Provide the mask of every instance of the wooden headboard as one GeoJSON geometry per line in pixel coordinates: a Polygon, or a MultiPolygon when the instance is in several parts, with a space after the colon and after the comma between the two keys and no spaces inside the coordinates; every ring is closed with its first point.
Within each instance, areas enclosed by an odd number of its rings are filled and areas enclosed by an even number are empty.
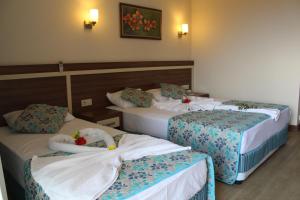
{"type": "Polygon", "coordinates": [[[2,115],[15,110],[23,109],[28,105],[34,103],[42,103],[61,106],[67,106],[71,112],[76,113],[105,107],[111,105],[106,97],[106,92],[114,92],[122,89],[126,87],[130,87],[146,89],[157,88],[161,82],[172,83],[182,85],[191,85],[193,61],[140,61],[138,62],[115,62],[93,63],[50,64],[34,65],[0,66],[0,126],[5,125],[2,115]],[[81,99],[93,98],[93,105],[88,107],[81,107],[81,99]]]}
{"type": "Polygon", "coordinates": [[[67,106],[67,99],[66,78],[63,76],[59,77],[55,77],[35,78],[26,79],[6,80],[0,80],[0,126],[4,126],[5,124],[4,120],[2,117],[3,114],[13,111],[23,109],[30,104],[37,103],[43,103],[51,105],[67,106]]]}

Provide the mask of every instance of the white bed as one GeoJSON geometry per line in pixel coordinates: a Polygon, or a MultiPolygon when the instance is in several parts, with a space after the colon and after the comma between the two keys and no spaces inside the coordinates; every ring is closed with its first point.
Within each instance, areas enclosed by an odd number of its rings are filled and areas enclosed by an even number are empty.
{"type": "MultiPolygon", "coordinates": [[[[20,134],[14,133],[7,127],[0,127],[0,152],[4,167],[23,188],[24,186],[23,168],[25,161],[31,158],[35,155],[45,155],[54,151],[49,150],[47,146],[49,137],[53,137],[53,134],[20,134]]],[[[170,199],[171,196],[184,194],[188,197],[191,197],[201,190],[205,185],[207,181],[207,168],[205,160],[204,160],[180,172],[175,175],[136,195],[129,199],[132,199],[150,199],[170,199]]],[[[70,134],[77,130],[84,128],[102,128],[113,136],[119,134],[126,133],[115,129],[102,126],[79,119],[75,119],[66,123],[58,133],[70,134]]]]}
{"type": "MultiPolygon", "coordinates": [[[[154,107],[148,108],[140,108],[136,107],[130,108],[122,108],[115,106],[110,106],[107,108],[120,111],[124,112],[123,113],[123,126],[124,130],[135,133],[139,133],[146,134],[156,137],[167,139],[168,123],[169,119],[174,116],[178,115],[181,113],[168,111],[158,109],[154,107]]],[[[268,119],[253,127],[247,130],[243,135],[241,146],[240,154],[244,154],[249,152],[260,146],[262,144],[272,136],[285,127],[288,123],[290,119],[290,112],[288,108],[281,112],[280,117],[278,121],[274,121],[273,119],[268,119]]],[[[256,166],[247,172],[238,174],[237,181],[241,181],[246,179],[248,175],[252,173],[263,161],[256,166]]],[[[274,150],[264,158],[265,161],[268,157],[276,150],[274,150]]]]}

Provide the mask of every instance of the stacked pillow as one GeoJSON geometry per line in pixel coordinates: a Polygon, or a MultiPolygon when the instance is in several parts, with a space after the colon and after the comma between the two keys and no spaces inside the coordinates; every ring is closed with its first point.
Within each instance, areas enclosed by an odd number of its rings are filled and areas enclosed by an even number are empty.
{"type": "Polygon", "coordinates": [[[107,93],[106,95],[110,102],[115,105],[122,108],[143,107],[149,107],[152,105],[152,101],[162,102],[167,101],[171,99],[182,99],[185,94],[186,96],[186,90],[180,86],[178,85],[173,84],[161,83],[161,88],[151,89],[146,91],[142,91],[141,89],[126,88],[126,89],[113,93],[107,93]]]}
{"type": "Polygon", "coordinates": [[[25,110],[21,110],[8,113],[3,116],[7,123],[10,128],[17,132],[24,133],[57,133],[64,123],[65,122],[73,120],[75,117],[69,114],[67,108],[64,107],[52,106],[44,104],[33,104],[28,106],[25,110]]]}
{"type": "Polygon", "coordinates": [[[127,88],[126,89],[113,93],[107,93],[106,95],[110,102],[115,105],[122,108],[142,107],[150,107],[152,104],[153,95],[151,93],[144,91],[140,90],[142,89],[127,88]]]}
{"type": "Polygon", "coordinates": [[[122,91],[121,98],[130,102],[135,105],[139,107],[145,107],[147,108],[151,106],[152,104],[153,95],[150,93],[144,91],[131,88],[126,88],[126,89],[122,91]]]}
{"type": "Polygon", "coordinates": [[[179,85],[163,83],[161,85],[161,95],[165,97],[169,97],[175,99],[182,99],[185,94],[186,96],[186,90],[180,86],[179,85]]]}
{"type": "Polygon", "coordinates": [[[113,93],[107,93],[106,95],[110,102],[115,105],[122,108],[131,108],[136,106],[132,103],[121,98],[121,93],[122,95],[123,90],[113,93]]]}
{"type": "Polygon", "coordinates": [[[147,92],[152,94],[155,101],[160,102],[168,101],[169,99],[169,97],[162,96],[161,93],[161,88],[155,88],[157,89],[153,89],[147,90],[147,92]]]}

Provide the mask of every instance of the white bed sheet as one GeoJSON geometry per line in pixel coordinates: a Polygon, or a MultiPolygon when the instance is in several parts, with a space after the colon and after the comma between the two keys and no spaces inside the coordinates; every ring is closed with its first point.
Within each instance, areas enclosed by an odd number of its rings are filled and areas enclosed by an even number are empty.
{"type": "MultiPolygon", "coordinates": [[[[165,139],[167,139],[168,121],[171,117],[178,115],[179,113],[162,110],[153,107],[147,108],[140,108],[136,107],[132,108],[125,108],[125,109],[115,106],[109,106],[108,109],[118,110],[123,112],[123,128],[127,131],[137,133],[141,133],[165,139]]],[[[240,153],[243,154],[252,151],[263,143],[273,135],[284,128],[288,123],[290,119],[290,112],[288,108],[281,112],[279,120],[277,122],[271,119],[268,119],[260,123],[244,132],[243,137],[241,144],[241,149],[240,153]]]]}
{"type": "MultiPolygon", "coordinates": [[[[15,179],[24,188],[24,173],[23,168],[25,161],[31,158],[35,155],[44,155],[53,152],[52,150],[48,149],[48,139],[54,135],[52,134],[20,134],[14,133],[7,127],[0,127],[0,152],[4,167],[15,179]]],[[[202,189],[206,182],[207,178],[207,170],[206,161],[204,160],[192,166],[144,191],[134,196],[130,199],[148,199],[164,199],[172,197],[185,195],[187,200],[202,189]]],[[[72,134],[75,130],[79,130],[83,128],[102,128],[113,136],[119,134],[126,133],[119,130],[78,119],[75,119],[70,122],[66,123],[59,132],[65,134],[72,134]]]]}

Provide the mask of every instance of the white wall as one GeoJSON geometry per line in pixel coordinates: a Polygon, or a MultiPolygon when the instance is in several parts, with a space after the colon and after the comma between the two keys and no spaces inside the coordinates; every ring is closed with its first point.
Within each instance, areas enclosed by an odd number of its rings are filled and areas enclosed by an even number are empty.
{"type": "Polygon", "coordinates": [[[208,91],[214,96],[225,98],[241,99],[286,104],[290,106],[293,112],[292,124],[297,124],[297,115],[299,103],[300,67],[300,0],[251,0],[246,1],[236,0],[192,0],[192,40],[191,44],[192,52],[192,58],[195,59],[196,64],[194,76],[194,89],[201,91],[208,91]]]}
{"type": "Polygon", "coordinates": [[[88,62],[111,61],[128,61],[151,60],[175,60],[190,59],[190,47],[188,38],[177,39],[177,25],[183,23],[189,23],[189,18],[190,0],[121,0],[125,2],[164,10],[163,11],[162,34],[162,40],[160,41],[129,39],[121,39],[119,28],[119,0],[13,0],[1,0],[0,5],[0,65],[54,63],[60,60],[67,62],[88,62]],[[90,8],[98,8],[100,13],[100,21],[91,32],[83,30],[83,21],[86,14],[90,8]]]}

